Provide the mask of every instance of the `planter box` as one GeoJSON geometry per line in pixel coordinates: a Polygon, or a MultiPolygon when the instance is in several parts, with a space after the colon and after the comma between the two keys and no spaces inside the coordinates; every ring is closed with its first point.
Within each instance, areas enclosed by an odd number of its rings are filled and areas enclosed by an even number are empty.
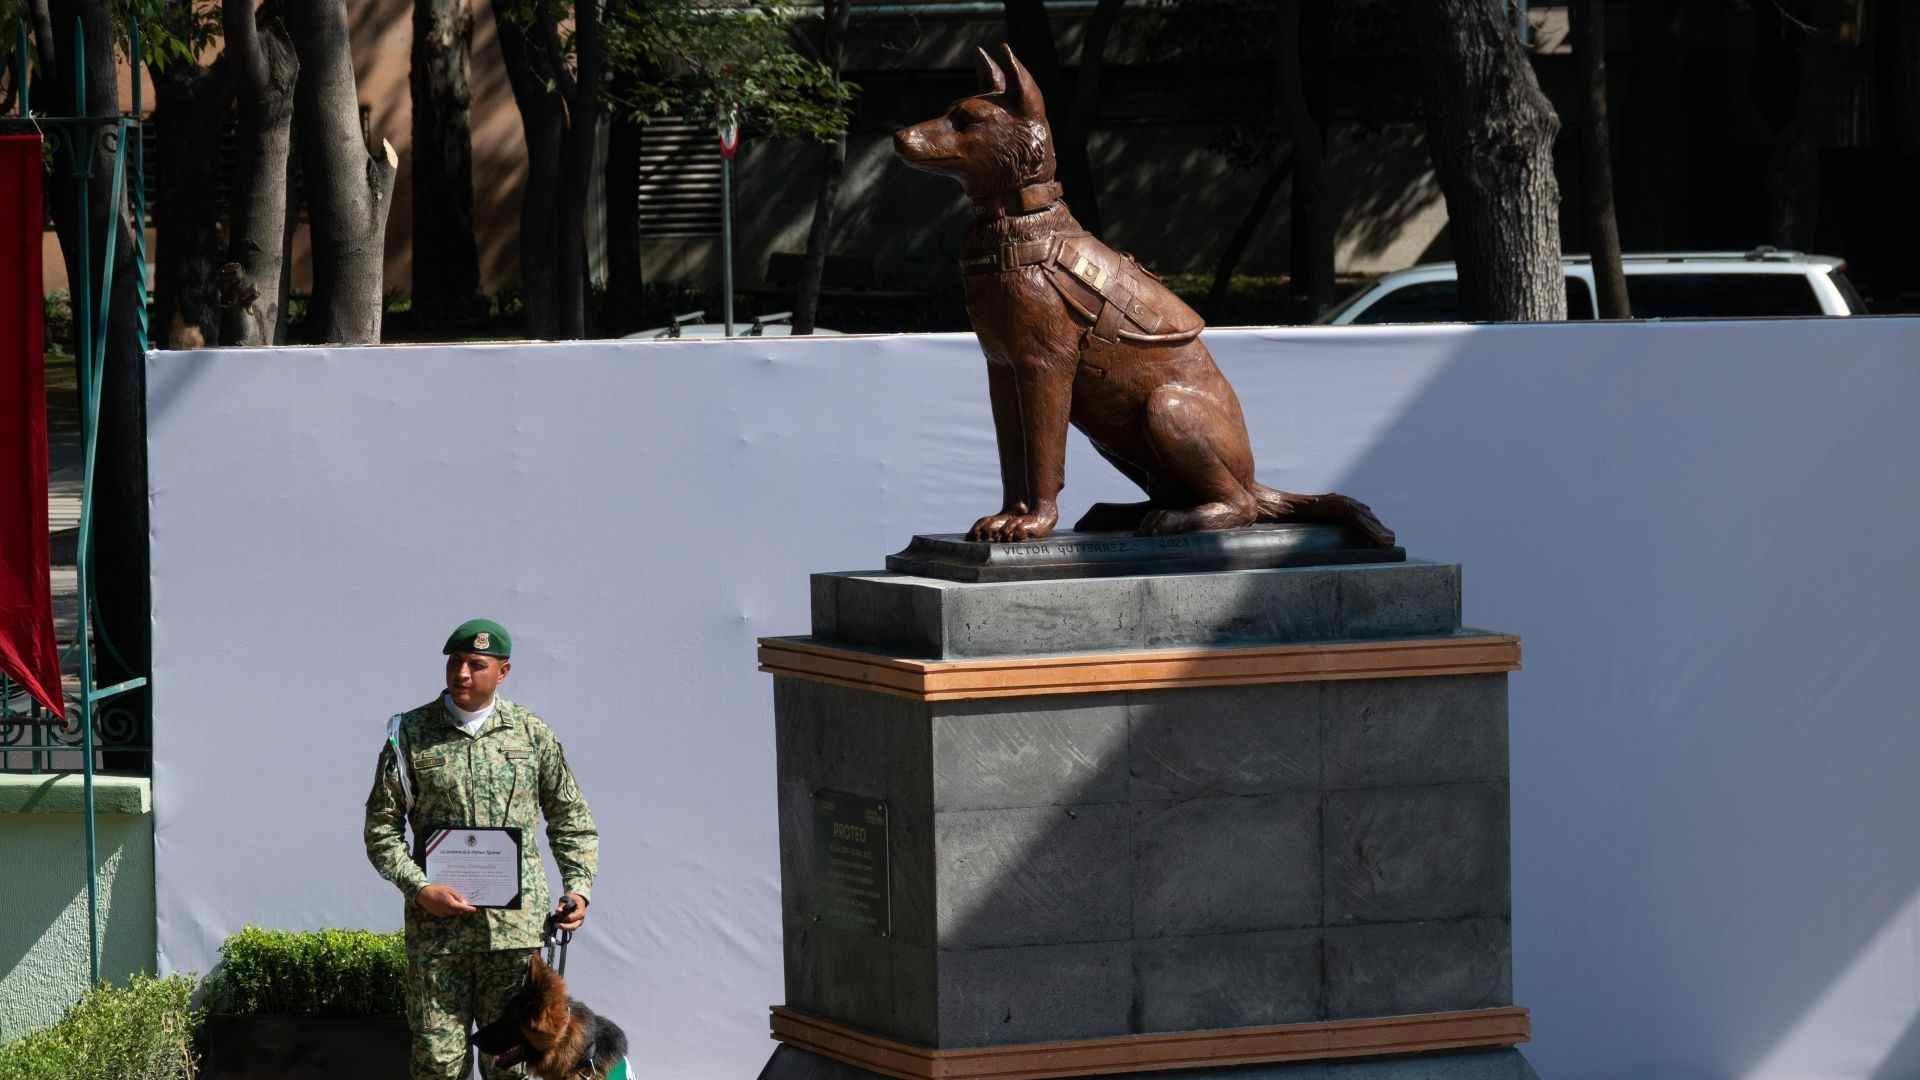
{"type": "Polygon", "coordinates": [[[334,1080],[345,1076],[362,1080],[405,1080],[408,1074],[409,1030],[399,1019],[368,1017],[254,1016],[212,1015],[206,1020],[204,1058],[200,1074],[205,1080],[334,1080]]]}

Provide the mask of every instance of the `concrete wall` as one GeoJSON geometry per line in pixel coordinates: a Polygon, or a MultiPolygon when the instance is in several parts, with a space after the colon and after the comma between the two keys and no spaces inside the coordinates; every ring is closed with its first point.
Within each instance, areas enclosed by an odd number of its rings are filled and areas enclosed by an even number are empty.
{"type": "MultiPolygon", "coordinates": [[[[81,776],[0,774],[0,879],[0,1035],[0,1044],[53,1022],[87,989],[89,974],[85,839],[81,776]]],[[[156,936],[151,782],[145,778],[96,777],[96,795],[102,976],[116,983],[154,968],[156,936]]]]}

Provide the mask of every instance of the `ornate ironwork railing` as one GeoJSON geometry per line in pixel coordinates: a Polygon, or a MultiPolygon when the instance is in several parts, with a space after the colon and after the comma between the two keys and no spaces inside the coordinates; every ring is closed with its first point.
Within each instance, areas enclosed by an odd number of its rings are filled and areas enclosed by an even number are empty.
{"type": "MultiPolygon", "coordinates": [[[[82,773],[86,739],[80,728],[80,710],[72,708],[64,721],[33,699],[20,685],[0,674],[0,773],[82,773]]],[[[95,769],[150,774],[151,744],[139,741],[143,718],[122,697],[96,703],[91,716],[95,769]]]]}

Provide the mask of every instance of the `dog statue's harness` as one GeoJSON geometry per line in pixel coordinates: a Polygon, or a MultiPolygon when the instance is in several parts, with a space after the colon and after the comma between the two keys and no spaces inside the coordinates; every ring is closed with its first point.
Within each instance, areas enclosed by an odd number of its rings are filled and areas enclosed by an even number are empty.
{"type": "MultiPolygon", "coordinates": [[[[1119,253],[1085,231],[1055,233],[1028,240],[1006,240],[991,248],[964,253],[959,264],[964,275],[1006,274],[1038,266],[1072,313],[1088,326],[1081,340],[1081,364],[1102,375],[1116,357],[1113,351],[1120,345],[1163,347],[1182,345],[1195,340],[1204,328],[1204,320],[1130,255],[1119,253]]],[[[1027,186],[1011,194],[975,201],[976,209],[999,218],[1040,212],[1059,198],[1058,183],[1027,186]]]]}

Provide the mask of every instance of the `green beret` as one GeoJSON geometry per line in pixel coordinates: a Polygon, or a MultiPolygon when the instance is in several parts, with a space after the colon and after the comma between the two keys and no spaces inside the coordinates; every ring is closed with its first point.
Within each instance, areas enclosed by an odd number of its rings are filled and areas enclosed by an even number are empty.
{"type": "Polygon", "coordinates": [[[473,619],[462,624],[454,630],[443,648],[443,653],[449,655],[459,652],[491,656],[505,659],[511,656],[511,638],[507,630],[498,622],[488,619],[473,619]]]}

